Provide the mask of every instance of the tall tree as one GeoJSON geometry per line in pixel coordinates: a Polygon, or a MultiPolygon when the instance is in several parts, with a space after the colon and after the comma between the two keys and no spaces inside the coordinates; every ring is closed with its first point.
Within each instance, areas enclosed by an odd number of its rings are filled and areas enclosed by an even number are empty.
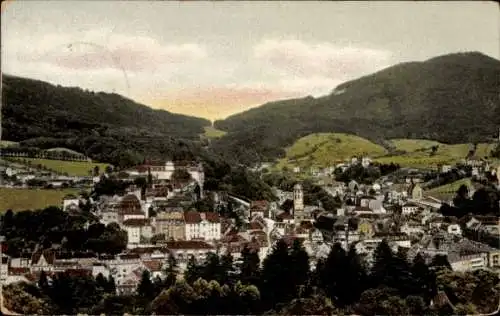
{"type": "Polygon", "coordinates": [[[114,295],[115,293],[116,295],[116,285],[114,277],[111,275],[109,275],[107,282],[106,292],[114,295]]]}
{"type": "Polygon", "coordinates": [[[93,175],[97,177],[98,175],[99,177],[100,169],[98,165],[97,165],[96,165],[93,170],[93,175]]]}
{"type": "Polygon", "coordinates": [[[177,261],[174,255],[170,252],[168,256],[167,268],[165,272],[166,272],[166,279],[165,283],[166,287],[169,287],[174,285],[177,279],[177,261]]]}
{"type": "Polygon", "coordinates": [[[262,288],[262,297],[264,305],[271,308],[276,304],[285,302],[293,298],[293,295],[295,291],[291,282],[290,256],[289,255],[288,246],[284,240],[279,240],[273,248],[272,252],[267,256],[263,263],[262,276],[263,285],[262,288]]]}
{"type": "Polygon", "coordinates": [[[108,282],[105,278],[102,273],[99,273],[96,277],[96,282],[98,287],[102,289],[105,293],[108,286],[108,282]]]}
{"type": "Polygon", "coordinates": [[[377,246],[374,252],[374,262],[371,271],[370,280],[371,278],[371,286],[374,288],[383,285],[390,287],[393,287],[397,282],[392,275],[393,270],[392,268],[394,261],[394,255],[389,245],[385,239],[377,246]]]}
{"type": "Polygon", "coordinates": [[[47,276],[45,271],[43,270],[42,270],[39,277],[38,284],[39,288],[43,291],[47,291],[49,286],[47,276]]]}
{"type": "Polygon", "coordinates": [[[364,266],[354,246],[352,246],[347,254],[346,259],[347,266],[344,275],[344,280],[347,280],[349,282],[346,286],[343,292],[340,293],[340,297],[342,298],[341,305],[349,305],[359,300],[360,297],[364,290],[366,290],[367,280],[367,274],[364,266]]]}
{"type": "Polygon", "coordinates": [[[432,274],[424,259],[419,252],[414,259],[411,267],[412,283],[413,288],[412,290],[412,294],[417,295],[421,295],[425,302],[428,304],[435,293],[435,279],[432,274]]]}
{"type": "Polygon", "coordinates": [[[215,280],[220,283],[221,283],[221,279],[223,279],[223,272],[221,266],[220,258],[218,254],[212,252],[208,254],[206,259],[204,263],[201,267],[201,277],[205,280],[215,280]]]}
{"type": "Polygon", "coordinates": [[[255,251],[251,251],[249,247],[245,245],[241,253],[241,261],[242,261],[240,269],[239,279],[243,284],[248,285],[250,284],[255,285],[259,285],[260,275],[260,260],[258,255],[255,251]]]}
{"type": "Polygon", "coordinates": [[[191,284],[199,278],[201,277],[200,268],[196,261],[195,256],[191,255],[188,260],[185,273],[184,274],[184,278],[188,284],[191,284]]]}
{"type": "Polygon", "coordinates": [[[290,253],[289,257],[290,263],[289,263],[291,271],[290,272],[290,282],[292,286],[295,290],[295,296],[299,292],[301,287],[305,286],[307,282],[310,275],[309,255],[307,253],[301,243],[297,238],[293,243],[290,253]]]}
{"type": "Polygon", "coordinates": [[[234,282],[234,269],[233,258],[230,252],[225,253],[220,259],[221,271],[222,277],[219,283],[222,284],[231,284],[231,286],[234,282]]]}
{"type": "Polygon", "coordinates": [[[339,243],[333,244],[333,246],[325,261],[317,268],[322,269],[317,272],[320,276],[320,286],[333,301],[337,304],[341,304],[343,300],[342,293],[345,289],[345,285],[347,284],[346,276],[344,273],[348,265],[345,251],[339,243]]]}
{"type": "Polygon", "coordinates": [[[144,299],[151,299],[154,297],[155,289],[153,284],[151,280],[151,276],[149,271],[148,270],[144,270],[142,274],[141,280],[138,286],[137,290],[138,296],[144,299]]]}

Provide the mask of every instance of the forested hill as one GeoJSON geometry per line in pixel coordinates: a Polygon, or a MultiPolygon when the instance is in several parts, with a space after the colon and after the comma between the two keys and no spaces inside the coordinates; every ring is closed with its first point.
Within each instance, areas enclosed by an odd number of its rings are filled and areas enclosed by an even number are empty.
{"type": "Polygon", "coordinates": [[[227,156],[244,157],[247,163],[276,157],[283,154],[283,148],[291,144],[300,137],[317,132],[341,132],[355,134],[380,143],[389,138],[426,138],[448,143],[460,143],[490,140],[498,131],[500,123],[500,61],[477,52],[469,52],[441,56],[422,62],[402,63],[364,77],[340,85],[329,95],[318,98],[306,97],[306,98],[273,102],[230,117],[224,120],[215,122],[215,127],[229,133],[213,144],[220,150],[226,150],[227,156]]]}
{"type": "Polygon", "coordinates": [[[190,139],[197,139],[203,131],[203,127],[211,124],[208,120],[170,113],[166,111],[153,109],[116,94],[89,91],[76,87],[66,87],[56,86],[46,82],[3,74],[2,79],[2,113],[3,117],[2,134],[5,140],[21,141],[35,137],[63,137],[80,136],[84,133],[101,133],[107,130],[111,133],[132,134],[140,135],[145,133],[190,139]]]}

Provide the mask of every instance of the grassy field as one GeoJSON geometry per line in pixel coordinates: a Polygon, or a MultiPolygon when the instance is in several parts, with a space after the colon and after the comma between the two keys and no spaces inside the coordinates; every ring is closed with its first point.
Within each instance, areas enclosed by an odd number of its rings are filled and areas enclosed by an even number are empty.
{"type": "Polygon", "coordinates": [[[298,140],[290,147],[286,151],[286,157],[280,160],[277,167],[281,168],[285,166],[289,167],[298,166],[302,168],[311,167],[327,167],[350,158],[356,155],[366,155],[372,157],[381,156],[387,154],[386,149],[363,138],[352,135],[336,133],[320,133],[309,135],[298,140]]]}
{"type": "MultiPolygon", "coordinates": [[[[298,140],[286,150],[286,157],[280,160],[273,169],[291,168],[298,166],[302,168],[315,167],[326,167],[356,155],[366,155],[381,163],[396,163],[404,167],[430,169],[435,169],[438,165],[447,164],[453,165],[465,158],[472,148],[472,144],[459,144],[449,145],[430,140],[414,139],[394,139],[390,141],[395,149],[405,153],[391,156],[386,149],[366,139],[352,135],[332,133],[310,134],[298,140]],[[431,156],[431,150],[432,146],[438,146],[435,154],[431,156]]],[[[480,143],[477,148],[476,156],[481,158],[489,156],[496,144],[480,143]]],[[[494,164],[499,162],[491,157],[490,161],[494,164]]]]}
{"type": "Polygon", "coordinates": [[[431,196],[436,198],[445,199],[452,199],[456,194],[461,185],[466,185],[470,190],[474,187],[470,178],[464,178],[451,183],[434,188],[429,190],[425,190],[424,194],[428,196],[431,196]]]}
{"type": "Polygon", "coordinates": [[[33,165],[40,164],[51,170],[62,173],[67,173],[71,176],[89,176],[89,170],[93,169],[97,164],[102,172],[108,164],[100,163],[94,163],[78,161],[72,161],[52,160],[46,159],[24,158],[14,158],[18,161],[23,161],[24,159],[28,161],[33,165]]]}
{"type": "MultiPolygon", "coordinates": [[[[382,163],[397,163],[404,167],[427,168],[435,168],[441,164],[450,164],[452,165],[464,159],[472,148],[472,144],[456,144],[452,145],[444,144],[435,141],[414,139],[397,139],[391,141],[397,150],[405,151],[407,153],[401,155],[381,157],[375,160],[382,163]],[[432,146],[439,146],[434,156],[430,155],[432,146]]],[[[495,144],[482,143],[477,145],[476,156],[481,158],[489,156],[491,151],[494,149],[495,144]]]]}
{"type": "Polygon", "coordinates": [[[0,188],[0,212],[4,212],[10,209],[17,211],[42,209],[51,206],[62,206],[62,199],[69,194],[77,194],[80,192],[75,189],[55,190],[34,189],[0,188]]]}
{"type": "Polygon", "coordinates": [[[220,130],[217,129],[211,126],[207,126],[209,127],[205,127],[205,131],[204,135],[205,137],[213,139],[214,138],[219,138],[225,135],[227,132],[220,130]]]}
{"type": "Polygon", "coordinates": [[[429,194],[436,193],[448,193],[452,192],[454,193],[459,189],[461,185],[465,185],[469,187],[470,188],[472,187],[472,183],[470,178],[464,178],[451,183],[447,184],[434,188],[430,190],[426,190],[429,194]]]}

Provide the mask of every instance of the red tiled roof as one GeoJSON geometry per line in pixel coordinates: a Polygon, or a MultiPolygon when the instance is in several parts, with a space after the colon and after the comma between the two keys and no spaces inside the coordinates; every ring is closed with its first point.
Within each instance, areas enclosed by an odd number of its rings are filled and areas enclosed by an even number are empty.
{"type": "Polygon", "coordinates": [[[140,203],[139,199],[133,194],[127,194],[126,197],[125,195],[121,201],[121,203],[140,203]]]}
{"type": "Polygon", "coordinates": [[[162,262],[159,260],[146,260],[142,262],[144,265],[150,272],[161,271],[163,266],[162,262]]]}
{"type": "Polygon", "coordinates": [[[10,267],[9,266],[8,271],[9,275],[24,275],[30,272],[30,269],[28,268],[10,267]]]}
{"type": "Polygon", "coordinates": [[[92,270],[88,269],[66,269],[65,272],[66,273],[71,276],[75,277],[88,276],[92,276],[92,270]]]}
{"type": "Polygon", "coordinates": [[[169,250],[170,249],[213,249],[214,247],[207,243],[203,241],[194,241],[196,240],[186,241],[181,240],[177,241],[168,241],[165,243],[169,250]]]}
{"type": "Polygon", "coordinates": [[[139,259],[140,257],[140,255],[135,253],[129,253],[125,254],[121,254],[119,255],[120,259],[124,260],[131,259],[139,259]]]}
{"type": "Polygon", "coordinates": [[[195,211],[186,211],[184,214],[184,216],[186,224],[196,224],[201,222],[202,220],[201,215],[199,212],[195,211]]]}
{"type": "Polygon", "coordinates": [[[149,224],[149,219],[144,219],[146,218],[141,219],[137,218],[131,218],[133,219],[128,219],[123,222],[124,227],[125,226],[136,227],[141,227],[149,224]]]}
{"type": "Polygon", "coordinates": [[[159,251],[163,253],[168,253],[168,249],[166,247],[162,246],[157,246],[159,247],[140,247],[134,248],[128,251],[128,253],[139,254],[153,253],[157,251],[159,251]]]}

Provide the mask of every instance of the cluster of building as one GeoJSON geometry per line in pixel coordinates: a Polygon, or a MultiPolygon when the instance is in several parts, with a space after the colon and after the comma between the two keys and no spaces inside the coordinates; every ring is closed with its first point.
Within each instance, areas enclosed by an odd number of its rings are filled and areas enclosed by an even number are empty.
{"type": "MultiPolygon", "coordinates": [[[[387,240],[394,251],[405,250],[410,259],[420,253],[429,261],[437,254],[446,255],[454,270],[463,271],[483,268],[500,270],[500,250],[465,238],[463,230],[484,231],[500,237],[500,225],[498,218],[470,217],[460,221],[456,218],[442,216],[437,210],[441,207],[442,201],[425,196],[419,177],[406,178],[399,181],[384,181],[367,185],[351,182],[347,184],[333,181],[323,188],[326,192],[342,201],[341,206],[334,210],[324,208],[320,202],[306,206],[302,184],[297,183],[291,192],[275,189],[276,201],[251,201],[223,192],[203,192],[204,174],[203,168],[200,164],[167,162],[163,164],[150,163],[127,171],[130,177],[150,177],[153,181],[144,191],[131,185],[124,196],[102,196],[99,201],[93,201],[95,213],[104,224],[116,223],[127,232],[128,240],[127,250],[116,256],[99,256],[92,254],[69,258],[61,257],[56,249],[39,249],[28,258],[9,258],[1,270],[8,282],[31,277],[42,270],[49,272],[66,271],[78,271],[96,276],[101,273],[105,276],[112,275],[116,281],[118,293],[128,293],[136,289],[144,269],[150,270],[152,277],[164,277],[169,255],[176,257],[181,273],[185,268],[188,260],[192,255],[199,261],[203,261],[209,252],[230,253],[237,261],[244,247],[248,247],[257,253],[262,261],[270,252],[274,244],[281,239],[291,244],[295,240],[300,240],[310,256],[312,268],[318,259],[325,258],[334,244],[339,243],[346,249],[353,246],[368,264],[372,264],[374,251],[383,240],[387,240]],[[194,201],[212,194],[213,207],[211,212],[200,212],[189,207],[194,201]],[[191,179],[181,183],[174,181],[172,177],[178,168],[190,173],[191,179]],[[239,220],[221,216],[217,210],[227,208],[230,203],[235,213],[240,215],[239,220]],[[287,200],[291,200],[293,205],[289,210],[281,209],[287,200]]],[[[77,211],[80,200],[76,197],[67,197],[62,204],[66,211],[77,211]]]]}
{"type": "Polygon", "coordinates": [[[24,189],[41,187],[57,189],[60,188],[90,188],[98,179],[91,176],[75,176],[63,175],[50,170],[44,170],[35,166],[31,166],[15,163],[4,163],[4,165],[0,165],[0,186],[10,188],[24,188],[24,189]]]}

